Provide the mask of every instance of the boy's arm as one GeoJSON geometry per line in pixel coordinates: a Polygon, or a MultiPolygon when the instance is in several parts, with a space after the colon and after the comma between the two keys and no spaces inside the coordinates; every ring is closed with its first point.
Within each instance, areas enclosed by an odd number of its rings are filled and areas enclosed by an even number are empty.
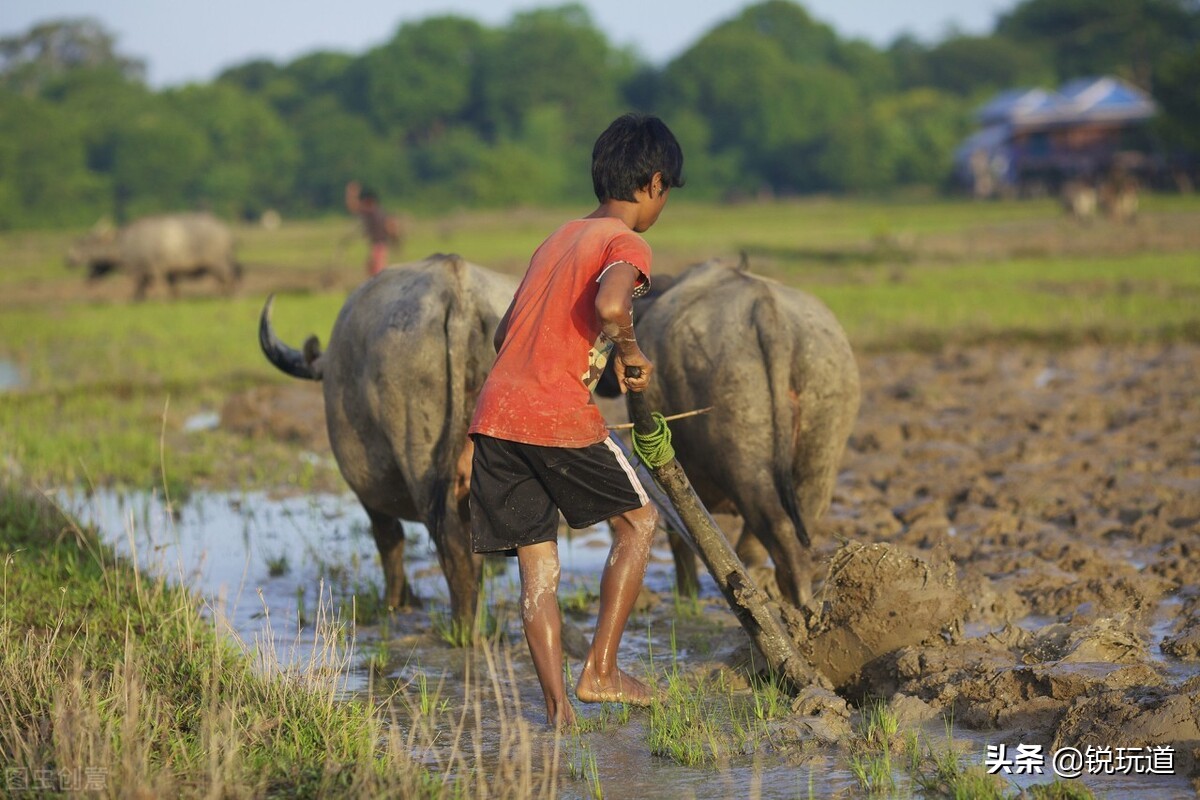
{"type": "Polygon", "coordinates": [[[632,319],[632,298],[634,287],[641,273],[635,266],[626,262],[619,262],[608,267],[601,278],[595,304],[596,311],[605,337],[615,343],[617,357],[614,364],[622,392],[629,390],[637,392],[643,391],[648,385],[653,366],[641,351],[636,341],[632,319]],[[628,367],[638,367],[642,370],[638,377],[626,376],[628,367]]]}

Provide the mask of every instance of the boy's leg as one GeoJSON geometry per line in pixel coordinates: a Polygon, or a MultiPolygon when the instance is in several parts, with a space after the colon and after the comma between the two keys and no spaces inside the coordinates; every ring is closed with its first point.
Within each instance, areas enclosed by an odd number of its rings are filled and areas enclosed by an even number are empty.
{"type": "Polygon", "coordinates": [[[521,608],[523,627],[534,665],[545,697],[548,724],[557,725],[572,724],[575,720],[574,711],[566,695],[561,637],[561,618],[557,595],[560,573],[557,541],[549,541],[518,547],[517,553],[521,582],[521,608]]]}
{"type": "Polygon", "coordinates": [[[601,578],[599,611],[594,639],[576,687],[576,695],[581,702],[622,702],[634,705],[647,705],[654,699],[655,691],[623,671],[617,665],[617,653],[624,629],[642,585],[658,515],[653,506],[648,504],[610,519],[613,531],[613,544],[601,578]]]}

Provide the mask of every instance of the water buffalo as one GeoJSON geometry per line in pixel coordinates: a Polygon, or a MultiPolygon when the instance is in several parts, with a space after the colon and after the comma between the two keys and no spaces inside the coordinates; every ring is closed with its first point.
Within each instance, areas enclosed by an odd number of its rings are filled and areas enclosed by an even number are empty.
{"type": "Polygon", "coordinates": [[[116,231],[94,232],[76,242],[68,251],[67,260],[73,266],[88,266],[88,280],[94,280],[113,272],[124,272],[135,279],[135,299],[144,299],[148,288],[158,278],[165,278],[172,293],[176,293],[178,280],[185,277],[198,278],[211,273],[226,291],[232,291],[242,274],[242,266],[235,260],[233,235],[226,224],[209,213],[179,213],[143,217],[116,231]]]}
{"type": "MultiPolygon", "coordinates": [[[[712,512],[735,511],[743,518],[744,529],[764,545],[775,566],[777,582],[784,597],[797,606],[810,600],[810,536],[829,505],[840,461],[861,400],[857,366],[846,336],[832,313],[813,296],[747,272],[745,261],[736,267],[714,260],[691,267],[669,285],[656,277],[656,291],[635,305],[637,341],[657,369],[646,394],[650,406],[669,415],[713,406],[712,412],[671,422],[676,455],[701,500],[712,512]]],[[[680,589],[696,586],[695,557],[673,540],[680,589]]]]}
{"type": "Polygon", "coordinates": [[[471,549],[467,498],[471,451],[466,433],[476,396],[495,358],[492,336],[516,289],[515,281],[450,255],[437,254],[417,263],[388,268],[349,295],[334,324],[327,349],[322,353],[316,337],[310,337],[301,352],[280,342],[271,326],[272,297],[267,300],[260,318],[260,346],[270,362],[289,375],[323,382],[327,430],[339,470],[366,510],[382,561],[387,606],[398,609],[414,600],[403,567],[404,535],[400,519],[419,521],[427,525],[449,587],[453,617],[467,623],[475,614],[480,575],[479,564],[471,549]]]}

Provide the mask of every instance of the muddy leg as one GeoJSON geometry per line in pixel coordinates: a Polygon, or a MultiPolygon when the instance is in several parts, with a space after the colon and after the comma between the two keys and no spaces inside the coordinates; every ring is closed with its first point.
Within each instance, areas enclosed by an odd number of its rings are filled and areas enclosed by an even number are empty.
{"type": "Polygon", "coordinates": [[[447,511],[438,530],[431,528],[440,564],[449,588],[452,618],[466,631],[474,630],[482,571],[482,559],[472,551],[469,522],[460,511],[460,506],[451,495],[447,500],[447,511]]]}
{"type": "Polygon", "coordinates": [[[544,695],[547,712],[547,723],[551,725],[573,724],[575,720],[574,711],[566,695],[561,634],[561,617],[557,596],[560,573],[557,540],[519,547],[517,553],[521,582],[521,608],[523,627],[530,652],[544,695]]]}
{"type": "Polygon", "coordinates": [[[392,609],[416,606],[420,603],[408,584],[404,568],[404,557],[405,543],[403,527],[399,519],[366,508],[371,524],[371,530],[380,554],[385,583],[385,605],[392,609]]]}
{"type": "Polygon", "coordinates": [[[657,512],[650,504],[609,520],[613,530],[613,545],[601,578],[599,609],[594,639],[576,687],[576,695],[581,702],[620,702],[642,706],[649,705],[655,697],[654,691],[639,680],[621,670],[617,663],[618,648],[627,621],[642,585],[652,540],[657,523],[657,512]]]}

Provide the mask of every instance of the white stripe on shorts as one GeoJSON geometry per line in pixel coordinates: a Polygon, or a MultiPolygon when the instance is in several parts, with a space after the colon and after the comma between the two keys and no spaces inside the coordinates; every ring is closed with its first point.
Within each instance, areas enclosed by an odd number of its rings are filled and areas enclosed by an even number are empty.
{"type": "Polygon", "coordinates": [[[628,461],[619,447],[609,438],[604,439],[604,442],[616,458],[618,462],[626,473],[643,506],[649,503],[649,499],[634,469],[628,461]]]}

